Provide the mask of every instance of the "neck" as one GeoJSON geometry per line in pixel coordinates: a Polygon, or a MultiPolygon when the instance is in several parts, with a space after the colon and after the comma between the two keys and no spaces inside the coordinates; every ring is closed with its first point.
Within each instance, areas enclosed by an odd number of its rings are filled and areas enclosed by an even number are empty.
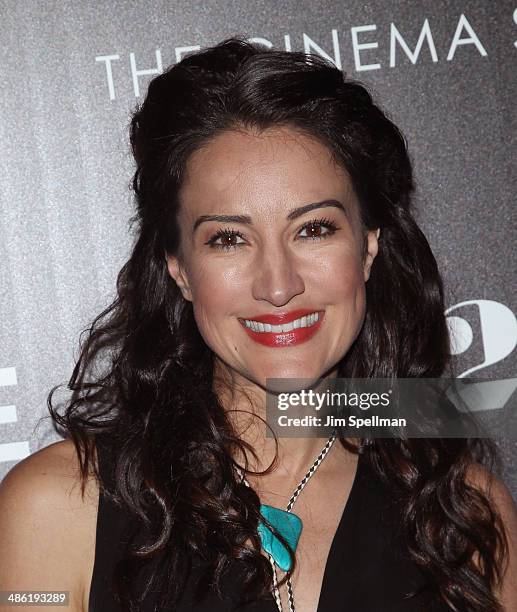
{"type": "MultiPolygon", "coordinates": [[[[248,381],[237,381],[226,372],[219,370],[214,378],[214,388],[227,412],[236,434],[242,441],[250,445],[256,453],[256,459],[251,452],[247,452],[248,470],[255,472],[274,472],[277,477],[296,478],[307,470],[322,450],[329,437],[279,437],[275,438],[270,428],[266,424],[266,406],[269,400],[276,403],[276,394],[248,381]],[[275,454],[277,458],[274,464],[275,454]]],[[[245,459],[239,451],[234,458],[240,466],[245,466],[245,459]]],[[[334,447],[340,447],[339,451],[332,449],[333,455],[345,452],[337,439],[334,447]]],[[[333,370],[324,380],[336,377],[336,371],[333,370]]],[[[357,444],[360,440],[352,439],[350,441],[357,444]]]]}

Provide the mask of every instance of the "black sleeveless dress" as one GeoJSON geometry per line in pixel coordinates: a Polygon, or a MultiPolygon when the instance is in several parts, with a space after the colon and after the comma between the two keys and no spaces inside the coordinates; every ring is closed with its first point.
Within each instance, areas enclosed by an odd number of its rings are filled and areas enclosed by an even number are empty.
{"type": "MultiPolygon", "coordinates": [[[[424,594],[408,599],[403,596],[414,588],[426,584],[426,579],[419,569],[409,558],[401,539],[397,509],[392,497],[369,466],[365,457],[360,454],[355,477],[349,497],[330,548],[323,579],[317,612],[451,612],[451,608],[444,603],[430,603],[424,594]]],[[[126,515],[102,493],[100,489],[97,524],[95,559],[89,597],[89,612],[127,612],[118,606],[110,590],[109,579],[115,563],[121,556],[121,538],[130,521],[126,515]]],[[[234,610],[234,603],[238,601],[238,567],[233,570],[223,579],[223,592],[229,596],[223,601],[211,590],[202,601],[194,603],[195,566],[185,584],[180,603],[174,608],[174,612],[229,612],[234,610]]],[[[103,482],[112,484],[111,462],[106,448],[98,442],[97,449],[100,475],[103,482]]],[[[254,602],[238,609],[243,612],[278,612],[272,594],[270,599],[254,602]]],[[[150,593],[139,612],[155,612],[157,597],[150,593]]],[[[162,612],[172,612],[171,608],[162,612]]]]}

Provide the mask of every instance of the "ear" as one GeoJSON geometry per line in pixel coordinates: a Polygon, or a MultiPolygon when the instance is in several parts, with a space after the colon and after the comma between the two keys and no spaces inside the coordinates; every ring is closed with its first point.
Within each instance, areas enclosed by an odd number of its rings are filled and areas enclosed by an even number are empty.
{"type": "Polygon", "coordinates": [[[364,262],[364,279],[366,283],[370,276],[371,267],[376,256],[378,252],[378,240],[380,233],[380,228],[369,231],[366,238],[366,250],[364,262]]]}
{"type": "Polygon", "coordinates": [[[167,254],[166,253],[165,258],[167,264],[167,268],[170,275],[174,280],[181,291],[184,298],[189,301],[192,301],[192,294],[185,269],[181,264],[178,258],[167,254]]]}

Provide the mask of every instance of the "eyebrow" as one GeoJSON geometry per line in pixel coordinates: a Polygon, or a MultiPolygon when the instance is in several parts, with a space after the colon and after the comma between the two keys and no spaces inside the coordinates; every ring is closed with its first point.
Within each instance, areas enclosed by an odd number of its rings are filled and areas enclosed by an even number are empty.
{"type": "MultiPolygon", "coordinates": [[[[334,207],[340,209],[346,214],[346,210],[343,204],[337,200],[333,199],[329,199],[318,202],[312,203],[296,208],[289,212],[285,219],[292,220],[297,218],[312,210],[327,207],[334,207]]],[[[252,224],[252,218],[248,215],[202,215],[197,218],[193,225],[192,234],[203,222],[212,221],[227,223],[235,223],[252,224]]]]}

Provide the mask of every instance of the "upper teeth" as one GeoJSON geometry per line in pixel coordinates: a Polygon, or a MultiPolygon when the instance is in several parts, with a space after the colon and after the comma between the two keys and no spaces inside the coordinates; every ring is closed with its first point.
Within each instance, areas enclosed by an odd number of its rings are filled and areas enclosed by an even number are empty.
{"type": "Polygon", "coordinates": [[[275,333],[288,332],[298,328],[309,327],[316,323],[319,319],[319,313],[316,312],[309,315],[304,316],[291,322],[280,325],[273,325],[251,320],[244,320],[246,326],[256,332],[271,332],[275,333]]]}

